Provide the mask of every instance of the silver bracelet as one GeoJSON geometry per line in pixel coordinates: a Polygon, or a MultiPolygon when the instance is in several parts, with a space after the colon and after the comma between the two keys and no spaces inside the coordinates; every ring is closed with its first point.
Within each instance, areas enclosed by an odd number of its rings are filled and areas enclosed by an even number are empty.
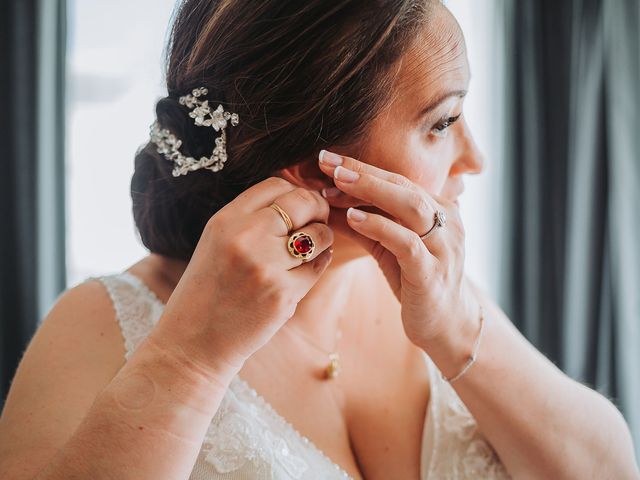
{"type": "Polygon", "coordinates": [[[445,381],[452,383],[462,376],[471,366],[476,360],[479,346],[483,331],[484,323],[484,314],[482,305],[480,305],[480,330],[477,338],[475,342],[473,347],[472,352],[467,362],[463,368],[458,374],[453,377],[449,379],[445,378],[443,374],[440,371],[441,378],[445,381]]]}

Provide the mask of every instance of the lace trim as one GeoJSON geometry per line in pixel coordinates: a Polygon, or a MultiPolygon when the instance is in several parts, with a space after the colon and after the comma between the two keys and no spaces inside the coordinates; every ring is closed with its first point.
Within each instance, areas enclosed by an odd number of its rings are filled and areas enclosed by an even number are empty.
{"type": "MultiPolygon", "coordinates": [[[[291,478],[300,479],[305,472],[327,478],[328,472],[309,471],[310,467],[303,454],[314,454],[342,478],[353,478],[282,416],[240,376],[235,375],[206,433],[203,445],[206,461],[221,473],[235,471],[250,462],[255,471],[262,473],[260,478],[273,478],[274,473],[272,467],[276,465],[291,478]],[[301,444],[309,448],[304,453],[298,450],[301,444]],[[284,432],[281,436],[273,432],[284,432]]],[[[430,372],[431,398],[424,429],[421,472],[423,478],[447,478],[466,479],[477,478],[501,480],[510,478],[496,453],[480,433],[475,420],[450,384],[441,379],[438,368],[425,353],[427,364],[430,372]]],[[[127,360],[160,318],[164,304],[143,281],[125,270],[119,274],[89,278],[103,281],[113,301],[117,317],[125,342],[127,360]],[[148,301],[141,301],[141,292],[148,301]]]]}
{"type": "Polygon", "coordinates": [[[296,439],[306,445],[329,464],[331,464],[338,474],[347,479],[353,480],[349,473],[329,457],[307,437],[300,433],[294,426],[275,410],[271,404],[265,399],[243,379],[238,375],[231,381],[235,383],[234,391],[239,395],[248,396],[252,398],[254,404],[257,403],[261,410],[267,413],[272,421],[276,423],[279,431],[287,431],[292,432],[296,439]]]}
{"type": "Polygon", "coordinates": [[[165,306],[164,302],[157,296],[155,292],[148,287],[140,278],[133,274],[128,271],[123,271],[120,275],[125,277],[133,283],[150,299],[163,309],[165,306]]]}
{"type": "Polygon", "coordinates": [[[342,478],[352,479],[348,473],[330,459],[309,440],[302,436],[282,417],[253,389],[243,380],[236,376],[232,381],[232,385],[224,399],[205,436],[204,449],[207,453],[205,457],[221,474],[236,471],[251,462],[254,471],[262,473],[259,478],[282,478],[283,473],[289,478],[297,479],[306,478],[316,478],[321,479],[334,478],[330,471],[318,471],[317,467],[312,470],[298,446],[304,444],[308,449],[307,454],[312,453],[320,457],[323,463],[342,478]],[[275,466],[281,474],[275,477],[275,466]],[[274,432],[284,432],[280,436],[274,432]]]}
{"type": "MultiPolygon", "coordinates": [[[[301,434],[240,376],[235,375],[205,435],[202,450],[206,452],[205,460],[214,466],[219,473],[227,473],[240,469],[250,461],[255,472],[260,474],[260,478],[273,478],[274,473],[270,465],[276,464],[293,479],[299,479],[311,468],[301,455],[296,455],[284,437],[288,437],[292,445],[304,445],[342,478],[354,480],[341,466],[334,462],[309,439],[301,434]],[[273,432],[287,432],[282,437],[273,432]]],[[[141,279],[126,270],[118,274],[90,278],[102,281],[110,294],[116,311],[116,317],[123,334],[126,350],[125,357],[127,361],[140,343],[154,326],[160,316],[165,305],[159,298],[141,279]]],[[[328,478],[319,472],[313,472],[322,475],[317,478],[328,478]]]]}
{"type": "Polygon", "coordinates": [[[260,478],[274,478],[274,472],[272,466],[276,464],[282,468],[290,478],[300,479],[303,473],[309,469],[309,465],[301,458],[292,454],[285,441],[272,433],[254,405],[242,405],[236,401],[232,402],[228,396],[234,394],[228,392],[225,396],[205,435],[202,449],[206,452],[205,460],[213,465],[219,473],[228,473],[238,470],[250,462],[252,466],[252,473],[258,474],[260,478]]]}
{"type": "Polygon", "coordinates": [[[116,318],[120,326],[125,343],[125,359],[128,360],[141,342],[152,329],[160,315],[162,303],[157,303],[141,301],[138,291],[141,287],[147,296],[153,293],[148,289],[144,290],[143,286],[137,278],[127,272],[122,274],[97,277],[90,277],[90,279],[98,279],[105,285],[112,300],[116,314],[116,318]]]}
{"type": "Polygon", "coordinates": [[[428,361],[431,378],[431,419],[430,423],[433,429],[433,437],[426,440],[432,442],[432,449],[429,464],[425,466],[426,474],[425,478],[441,478],[472,479],[476,478],[502,480],[511,478],[494,450],[477,428],[477,422],[460,398],[452,385],[441,378],[439,370],[429,357],[428,361]]]}

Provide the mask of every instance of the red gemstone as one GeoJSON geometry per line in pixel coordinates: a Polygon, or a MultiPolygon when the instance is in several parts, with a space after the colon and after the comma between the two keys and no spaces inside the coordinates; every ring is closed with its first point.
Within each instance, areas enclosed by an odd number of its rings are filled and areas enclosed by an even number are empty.
{"type": "Polygon", "coordinates": [[[311,238],[305,235],[298,238],[294,241],[294,247],[297,252],[302,253],[308,253],[311,249],[313,244],[311,238]]]}

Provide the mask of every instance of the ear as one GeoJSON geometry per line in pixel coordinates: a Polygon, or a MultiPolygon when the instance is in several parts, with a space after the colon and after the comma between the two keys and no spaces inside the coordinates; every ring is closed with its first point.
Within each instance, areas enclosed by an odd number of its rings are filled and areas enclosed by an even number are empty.
{"type": "Polygon", "coordinates": [[[295,185],[314,190],[320,190],[325,187],[329,187],[334,186],[333,180],[320,170],[317,157],[304,160],[291,166],[275,171],[273,176],[280,176],[295,185]]]}

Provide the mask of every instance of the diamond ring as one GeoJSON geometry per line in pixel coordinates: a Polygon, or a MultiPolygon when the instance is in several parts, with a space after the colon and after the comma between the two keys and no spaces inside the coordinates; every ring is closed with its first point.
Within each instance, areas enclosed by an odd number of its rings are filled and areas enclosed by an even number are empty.
{"type": "Polygon", "coordinates": [[[436,228],[440,228],[446,226],[446,217],[445,212],[441,211],[436,211],[434,214],[434,224],[429,231],[420,237],[423,241],[435,232],[436,228]]]}

